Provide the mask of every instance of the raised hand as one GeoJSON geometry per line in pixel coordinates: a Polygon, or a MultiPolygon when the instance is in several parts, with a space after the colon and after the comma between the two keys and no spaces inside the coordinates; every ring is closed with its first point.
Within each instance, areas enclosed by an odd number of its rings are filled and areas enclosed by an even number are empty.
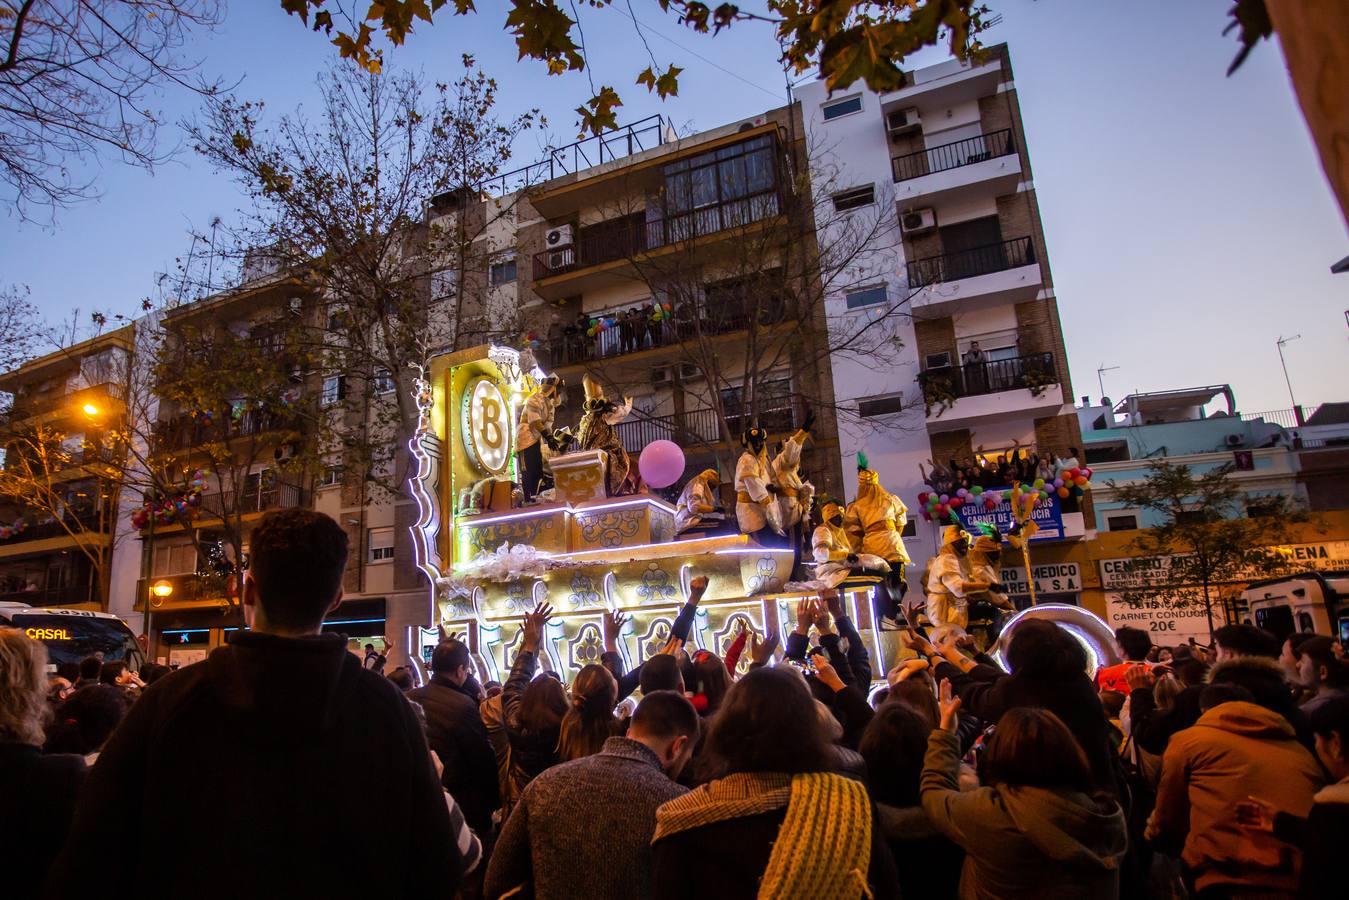
{"type": "Polygon", "coordinates": [[[678,637],[671,637],[658,653],[658,655],[675,655],[683,648],[685,641],[678,637]]]}
{"type": "Polygon", "coordinates": [[[704,575],[699,575],[690,580],[688,604],[696,605],[700,602],[708,587],[709,583],[708,577],[704,575]]]}
{"type": "Polygon", "coordinates": [[[541,643],[545,626],[553,613],[553,607],[546,603],[538,603],[532,612],[526,614],[522,623],[524,634],[522,641],[522,649],[531,652],[536,652],[541,643]]]}
{"type": "Polygon", "coordinates": [[[1131,691],[1138,690],[1151,690],[1156,682],[1155,674],[1147,666],[1141,665],[1132,666],[1125,670],[1125,679],[1131,691]]]}
{"type": "Polygon", "coordinates": [[[771,659],[779,641],[779,637],[776,633],[768,636],[766,640],[761,641],[758,634],[755,632],[751,634],[751,661],[759,666],[765,664],[771,659]]]}
{"type": "Polygon", "coordinates": [[[824,684],[832,690],[836,692],[843,690],[845,685],[826,656],[817,653],[811,656],[811,660],[816,669],[816,677],[824,684]]]}
{"type": "Polygon", "coordinates": [[[617,642],[620,637],[623,626],[630,621],[630,617],[617,610],[606,612],[602,619],[603,639],[606,651],[616,651],[617,642]]]}
{"type": "Polygon", "coordinates": [[[797,623],[796,632],[803,635],[807,635],[815,617],[815,606],[818,601],[808,597],[798,601],[797,608],[797,623]]]}
{"type": "Polygon", "coordinates": [[[958,722],[958,714],[961,704],[960,698],[954,695],[949,679],[942,679],[939,690],[940,728],[946,731],[955,732],[958,722]]]}
{"type": "Polygon", "coordinates": [[[906,628],[905,642],[907,646],[923,656],[930,656],[934,654],[936,650],[927,638],[917,631],[911,625],[906,628]]]}
{"type": "Polygon", "coordinates": [[[830,611],[826,605],[826,601],[818,600],[814,602],[814,611],[813,622],[820,635],[831,634],[833,630],[831,622],[830,611]]]}
{"type": "Polygon", "coordinates": [[[840,593],[836,590],[829,590],[822,592],[821,596],[827,608],[828,612],[834,619],[838,619],[844,615],[844,611],[840,593]]]}

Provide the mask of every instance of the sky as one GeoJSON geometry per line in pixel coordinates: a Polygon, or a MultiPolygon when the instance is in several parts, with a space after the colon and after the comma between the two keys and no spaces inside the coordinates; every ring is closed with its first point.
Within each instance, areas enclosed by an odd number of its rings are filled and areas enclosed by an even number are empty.
{"type": "MultiPolygon", "coordinates": [[[[1277,43],[1262,43],[1233,77],[1223,76],[1237,45],[1221,34],[1230,0],[1154,0],[1084,4],[1077,0],[989,0],[1004,19],[985,39],[1009,44],[1076,394],[1100,397],[1097,368],[1102,367],[1106,396],[1230,382],[1243,413],[1290,406],[1275,341],[1301,334],[1284,348],[1294,395],[1303,406],[1349,398],[1349,274],[1331,276],[1328,266],[1349,253],[1349,238],[1296,103],[1277,43]]],[[[102,198],[59,213],[54,229],[21,224],[12,215],[0,225],[0,283],[26,284],[49,319],[97,308],[131,315],[188,246],[188,228],[204,229],[214,216],[233,221],[244,200],[234,185],[185,149],[150,174],[109,160],[94,161],[102,198]]],[[[614,84],[625,98],[620,123],[661,112],[681,131],[704,129],[748,117],[786,102],[785,80],[769,27],[748,22],[712,39],[683,29],[651,0],[634,0],[600,12],[579,4],[595,84],[614,84]],[[657,63],[683,66],[679,97],[662,102],[631,82],[650,61],[627,10],[632,9],[657,63]]],[[[518,61],[512,37],[501,30],[504,5],[488,1],[477,17],[451,18],[416,33],[388,61],[446,82],[457,77],[465,50],[498,80],[503,114],[538,106],[549,120],[548,134],[527,134],[516,148],[517,164],[533,161],[542,146],[575,138],[574,108],[592,94],[585,74],[550,79],[534,61],[518,61]]],[[[202,73],[235,83],[240,97],[264,99],[272,112],[316,107],[315,77],[337,57],[333,47],[281,11],[278,0],[232,0],[222,29],[192,41],[184,53],[202,60],[202,73]]],[[[197,99],[180,91],[157,98],[161,116],[175,122],[193,113],[197,99]]],[[[905,67],[940,62],[946,54],[933,48],[911,58],[905,67]]],[[[172,145],[182,138],[171,128],[163,136],[172,145]]]]}

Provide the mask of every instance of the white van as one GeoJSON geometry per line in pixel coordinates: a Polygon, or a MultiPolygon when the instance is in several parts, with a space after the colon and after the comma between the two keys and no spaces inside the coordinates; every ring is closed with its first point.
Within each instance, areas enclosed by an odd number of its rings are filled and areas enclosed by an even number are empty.
{"type": "Polygon", "coordinates": [[[13,602],[0,602],[0,627],[22,628],[28,636],[46,644],[51,665],[70,662],[77,663],[96,652],[102,652],[104,661],[124,661],[131,670],[139,670],[146,658],[135,636],[127,624],[116,616],[105,612],[55,607],[41,608],[13,602]]]}

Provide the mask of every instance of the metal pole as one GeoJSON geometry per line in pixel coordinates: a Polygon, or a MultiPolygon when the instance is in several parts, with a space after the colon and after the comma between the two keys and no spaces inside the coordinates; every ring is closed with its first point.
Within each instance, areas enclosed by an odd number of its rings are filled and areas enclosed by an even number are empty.
{"type": "Polygon", "coordinates": [[[1295,410],[1297,406],[1294,396],[1283,351],[1284,345],[1289,342],[1301,339],[1301,335],[1299,334],[1289,338],[1279,337],[1276,342],[1283,372],[1290,399],[1290,404],[1295,410]]]}

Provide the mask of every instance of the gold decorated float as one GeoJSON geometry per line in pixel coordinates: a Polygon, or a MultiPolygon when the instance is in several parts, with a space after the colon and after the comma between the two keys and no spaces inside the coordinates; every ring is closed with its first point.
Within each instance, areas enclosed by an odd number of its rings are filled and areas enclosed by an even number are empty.
{"type": "MultiPolygon", "coordinates": [[[[437,627],[464,634],[484,678],[501,680],[508,671],[521,635],[521,616],[537,602],[546,601],[556,608],[544,642],[545,664],[569,679],[586,663],[598,662],[602,651],[601,620],[605,611],[622,610],[631,616],[619,643],[629,667],[660,650],[697,574],[710,580],[688,643],[723,654],[742,623],[761,634],[777,631],[784,639],[794,625],[795,601],[811,594],[785,591],[794,559],[791,550],[761,547],[743,534],[676,538],[674,506],[649,493],[608,497],[603,449],[555,456],[549,462],[556,486],[551,499],[522,507],[510,484],[519,481],[513,446],[521,406],[544,376],[527,353],[486,346],[437,357],[420,383],[421,426],[410,447],[419,467],[412,486],[420,514],[412,527],[418,563],[433,584],[432,621],[410,634],[411,652],[425,660],[438,639],[437,627]]],[[[844,601],[883,674],[881,643],[872,623],[868,586],[844,586],[844,601]]]]}

